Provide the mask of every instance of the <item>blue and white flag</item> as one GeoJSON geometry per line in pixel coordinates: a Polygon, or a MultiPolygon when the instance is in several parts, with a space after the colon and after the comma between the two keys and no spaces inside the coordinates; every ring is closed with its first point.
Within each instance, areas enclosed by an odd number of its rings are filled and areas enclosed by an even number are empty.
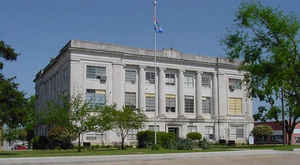
{"type": "Polygon", "coordinates": [[[156,12],[157,4],[158,4],[157,0],[154,0],[153,3],[155,9],[154,12],[155,12],[154,15],[153,20],[154,18],[154,29],[156,33],[162,33],[163,31],[163,30],[160,26],[158,20],[156,12]]]}

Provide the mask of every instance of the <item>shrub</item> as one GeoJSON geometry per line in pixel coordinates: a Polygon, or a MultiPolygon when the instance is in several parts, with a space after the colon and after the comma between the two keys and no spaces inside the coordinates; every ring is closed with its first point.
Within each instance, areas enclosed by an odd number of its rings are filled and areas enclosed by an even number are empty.
{"type": "MultiPolygon", "coordinates": [[[[137,133],[138,147],[141,148],[146,148],[152,146],[154,143],[155,134],[154,131],[147,130],[145,131],[141,131],[137,133]]],[[[157,132],[157,144],[164,148],[170,148],[175,142],[175,134],[171,133],[163,132],[157,132]]]]}
{"type": "Polygon", "coordinates": [[[193,144],[191,139],[186,139],[179,138],[175,140],[177,141],[176,142],[175,145],[177,150],[192,150],[193,146],[193,144]]]}
{"type": "Polygon", "coordinates": [[[266,125],[259,125],[255,127],[254,128],[252,131],[253,135],[256,137],[263,137],[272,135],[273,130],[272,129],[270,126],[266,125]]]}
{"type": "Polygon", "coordinates": [[[201,142],[200,144],[200,148],[204,149],[208,149],[209,148],[209,144],[207,140],[206,139],[205,137],[201,142]]]}
{"type": "Polygon", "coordinates": [[[187,134],[187,138],[193,140],[201,140],[202,139],[202,135],[200,133],[196,132],[191,132],[187,134]]]}
{"type": "Polygon", "coordinates": [[[33,149],[49,149],[50,147],[50,142],[48,138],[49,137],[43,136],[37,136],[33,138],[33,149]]]}
{"type": "Polygon", "coordinates": [[[158,144],[154,144],[151,146],[151,150],[158,150],[162,147],[158,144]]]}

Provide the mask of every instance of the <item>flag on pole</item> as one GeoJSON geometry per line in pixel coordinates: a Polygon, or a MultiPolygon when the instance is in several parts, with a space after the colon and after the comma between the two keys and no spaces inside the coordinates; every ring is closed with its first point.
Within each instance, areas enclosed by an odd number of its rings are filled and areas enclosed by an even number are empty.
{"type": "Polygon", "coordinates": [[[154,29],[156,33],[162,33],[163,31],[163,30],[160,26],[158,20],[157,15],[156,11],[157,13],[157,7],[158,1],[156,0],[153,1],[154,9],[154,29]]]}

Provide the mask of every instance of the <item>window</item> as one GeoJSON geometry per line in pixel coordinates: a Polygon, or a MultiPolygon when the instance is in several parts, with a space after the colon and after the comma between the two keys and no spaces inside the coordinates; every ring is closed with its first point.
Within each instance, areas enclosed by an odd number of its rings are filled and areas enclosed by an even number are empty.
{"type": "Polygon", "coordinates": [[[136,81],[136,70],[126,70],[125,73],[125,80],[126,82],[130,82],[134,84],[136,81]]]}
{"type": "Polygon", "coordinates": [[[176,110],[176,95],[172,95],[168,94],[166,96],[166,112],[175,112],[176,110]]]}
{"type": "Polygon", "coordinates": [[[209,139],[213,140],[214,138],[214,127],[212,126],[205,126],[205,136],[208,140],[209,139]]]}
{"type": "Polygon", "coordinates": [[[145,97],[146,107],[146,111],[149,112],[155,112],[155,95],[153,94],[146,94],[145,97]]]}
{"type": "Polygon", "coordinates": [[[240,79],[234,79],[230,78],[229,81],[229,87],[230,91],[233,91],[237,89],[241,89],[241,84],[242,84],[240,79]]]}
{"type": "Polygon", "coordinates": [[[87,78],[92,79],[100,79],[101,82],[105,82],[106,80],[106,69],[105,67],[93,66],[87,66],[86,75],[87,78]]]}
{"type": "Polygon", "coordinates": [[[155,82],[155,72],[146,72],[146,81],[147,81],[152,84],[156,83],[155,82]]]}
{"type": "Polygon", "coordinates": [[[125,95],[125,105],[130,106],[134,108],[136,108],[136,93],[126,92],[125,95]]]}
{"type": "Polygon", "coordinates": [[[135,140],[136,138],[137,130],[133,129],[135,130],[128,130],[128,137],[127,135],[128,140],[135,140]]]}
{"type": "Polygon", "coordinates": [[[86,101],[92,106],[101,106],[106,104],[106,99],[105,90],[89,89],[87,89],[86,94],[86,101]]]}
{"type": "Polygon", "coordinates": [[[300,137],[295,137],[295,139],[296,143],[300,143],[300,137]]]}
{"type": "Polygon", "coordinates": [[[203,88],[204,87],[209,87],[210,89],[211,85],[212,75],[208,73],[204,73],[202,76],[202,80],[201,80],[203,88]]]}
{"type": "Polygon", "coordinates": [[[236,138],[244,138],[244,129],[242,128],[236,128],[236,138]]]}
{"type": "Polygon", "coordinates": [[[165,78],[166,84],[167,85],[175,85],[175,73],[167,73],[165,74],[166,80],[165,78]]]}
{"type": "Polygon", "coordinates": [[[188,113],[194,113],[194,96],[185,96],[185,112],[188,113]]]}
{"type": "Polygon", "coordinates": [[[184,76],[184,84],[185,88],[194,88],[194,76],[192,74],[188,74],[184,76]]]}
{"type": "Polygon", "coordinates": [[[229,103],[229,114],[234,115],[241,115],[242,113],[242,99],[240,98],[229,98],[228,105],[229,103]]]}
{"type": "Polygon", "coordinates": [[[211,113],[211,98],[209,97],[203,97],[202,100],[202,112],[205,113],[211,113]]]}
{"type": "Polygon", "coordinates": [[[148,130],[154,131],[156,131],[154,130],[159,131],[159,125],[154,126],[156,125],[149,125],[148,128],[148,130]]]}
{"type": "Polygon", "coordinates": [[[197,132],[197,126],[189,126],[188,125],[187,130],[188,133],[193,132],[197,132]]]}

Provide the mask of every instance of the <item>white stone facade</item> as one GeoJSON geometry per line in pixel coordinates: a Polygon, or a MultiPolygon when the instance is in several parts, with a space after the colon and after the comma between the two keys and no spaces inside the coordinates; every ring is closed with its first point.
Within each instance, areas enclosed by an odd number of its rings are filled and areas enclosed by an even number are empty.
{"type": "MultiPolygon", "coordinates": [[[[158,120],[157,124],[160,131],[175,131],[179,137],[185,137],[188,132],[195,131],[199,132],[212,141],[218,141],[219,139],[234,140],[242,143],[247,141],[248,136],[253,128],[252,109],[252,103],[251,99],[247,97],[247,93],[243,85],[239,86],[238,84],[243,78],[243,73],[237,69],[239,63],[232,63],[223,58],[219,58],[207,57],[183,54],[173,49],[163,49],[158,52],[157,64],[158,68],[155,75],[158,80],[158,105],[158,120]],[[235,87],[229,82],[237,82],[235,87]]],[[[37,103],[38,110],[42,110],[48,100],[52,100],[59,101],[59,95],[66,94],[74,95],[80,92],[85,98],[88,92],[100,93],[99,98],[103,101],[102,95],[105,96],[105,104],[110,105],[115,103],[119,109],[125,104],[126,100],[133,102],[129,97],[135,100],[135,106],[143,110],[148,119],[144,125],[144,129],[154,129],[154,120],[155,112],[151,111],[152,99],[155,94],[155,84],[151,79],[151,72],[154,72],[154,52],[150,50],[124,47],[115,45],[71,40],[60,52],[60,53],[47,67],[37,74],[35,81],[36,85],[37,103]],[[95,70],[102,75],[92,78],[95,70]],[[92,71],[87,71],[87,67],[90,67],[92,71]],[[128,94],[126,99],[124,93],[128,94]]],[[[120,142],[118,135],[111,130],[103,134],[95,133],[86,133],[83,138],[85,142],[112,144],[120,142]]],[[[129,143],[135,139],[133,131],[132,135],[127,140],[129,143]]],[[[40,129],[38,134],[46,134],[47,130],[40,129]]]]}

